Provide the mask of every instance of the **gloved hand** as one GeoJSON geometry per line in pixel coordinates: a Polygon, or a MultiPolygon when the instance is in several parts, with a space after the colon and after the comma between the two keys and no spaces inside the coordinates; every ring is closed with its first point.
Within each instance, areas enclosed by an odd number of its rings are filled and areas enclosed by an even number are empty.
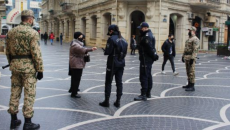
{"type": "Polygon", "coordinates": [[[190,64],[191,66],[194,62],[194,59],[190,59],[190,64]]]}
{"type": "Polygon", "coordinates": [[[43,78],[43,72],[37,72],[37,79],[40,80],[43,78]]]}
{"type": "Polygon", "coordinates": [[[184,64],[185,60],[184,62],[184,57],[182,57],[182,61],[184,64]]]}

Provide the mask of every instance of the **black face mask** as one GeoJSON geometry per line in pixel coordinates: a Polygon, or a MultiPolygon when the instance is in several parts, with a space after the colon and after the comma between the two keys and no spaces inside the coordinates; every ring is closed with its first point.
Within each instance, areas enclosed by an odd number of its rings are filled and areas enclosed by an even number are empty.
{"type": "Polygon", "coordinates": [[[192,35],[192,33],[190,32],[188,34],[190,38],[192,35]]]}
{"type": "Polygon", "coordinates": [[[145,33],[141,30],[139,30],[139,33],[141,34],[145,33]]]}
{"type": "Polygon", "coordinates": [[[175,38],[171,38],[171,41],[175,40],[173,39],[175,38]]]}
{"type": "Polygon", "coordinates": [[[78,38],[79,41],[83,42],[83,38],[78,38]]]}

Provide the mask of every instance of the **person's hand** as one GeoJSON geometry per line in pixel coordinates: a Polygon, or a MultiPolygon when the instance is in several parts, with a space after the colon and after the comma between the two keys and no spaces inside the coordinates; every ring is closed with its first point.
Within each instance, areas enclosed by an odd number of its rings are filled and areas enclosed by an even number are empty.
{"type": "Polygon", "coordinates": [[[194,59],[190,59],[190,64],[191,66],[194,62],[194,59]]]}
{"type": "Polygon", "coordinates": [[[93,47],[92,49],[93,51],[97,50],[97,47],[93,47]]]}
{"type": "Polygon", "coordinates": [[[182,61],[184,64],[185,60],[184,62],[184,57],[182,57],[182,61]]]}
{"type": "Polygon", "coordinates": [[[37,79],[40,80],[43,78],[43,72],[37,72],[37,79]]]}

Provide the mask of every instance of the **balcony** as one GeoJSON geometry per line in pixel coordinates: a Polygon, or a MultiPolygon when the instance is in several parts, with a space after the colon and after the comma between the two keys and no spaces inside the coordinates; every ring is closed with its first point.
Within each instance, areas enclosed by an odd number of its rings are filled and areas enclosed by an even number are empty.
{"type": "Polygon", "coordinates": [[[61,3],[60,5],[62,8],[62,12],[65,13],[70,13],[75,9],[75,5],[77,4],[73,3],[61,3]]]}
{"type": "Polygon", "coordinates": [[[219,8],[221,7],[221,3],[220,0],[190,0],[191,3],[189,4],[193,7],[198,8],[208,9],[219,8]]]}
{"type": "Polygon", "coordinates": [[[4,6],[0,5],[0,11],[6,11],[6,6],[4,6]]]}

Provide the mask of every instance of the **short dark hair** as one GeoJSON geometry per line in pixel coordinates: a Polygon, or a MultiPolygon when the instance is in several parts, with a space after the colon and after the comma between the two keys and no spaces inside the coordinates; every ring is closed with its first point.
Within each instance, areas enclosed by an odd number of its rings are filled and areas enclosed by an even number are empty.
{"type": "Polygon", "coordinates": [[[29,21],[27,20],[31,17],[29,16],[21,16],[21,21],[24,22],[29,21]]]}
{"type": "Polygon", "coordinates": [[[168,37],[175,36],[173,34],[169,34],[168,37]]]}

